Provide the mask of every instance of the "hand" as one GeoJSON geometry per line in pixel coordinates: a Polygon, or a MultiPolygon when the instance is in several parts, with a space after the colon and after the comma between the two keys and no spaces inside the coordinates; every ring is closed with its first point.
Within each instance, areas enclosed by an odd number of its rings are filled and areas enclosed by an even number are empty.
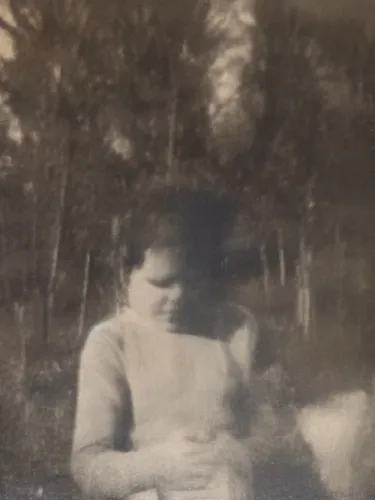
{"type": "Polygon", "coordinates": [[[237,474],[247,478],[251,473],[252,467],[250,450],[244,443],[234,437],[230,433],[224,432],[218,435],[215,442],[216,449],[218,454],[221,458],[221,463],[232,469],[237,474]]]}
{"type": "Polygon", "coordinates": [[[153,455],[156,462],[157,476],[157,483],[162,490],[194,490],[203,489],[207,487],[216,469],[222,460],[219,455],[220,449],[216,446],[216,442],[205,442],[205,443],[193,441],[183,433],[179,433],[172,436],[166,443],[158,445],[153,449],[153,455]]]}

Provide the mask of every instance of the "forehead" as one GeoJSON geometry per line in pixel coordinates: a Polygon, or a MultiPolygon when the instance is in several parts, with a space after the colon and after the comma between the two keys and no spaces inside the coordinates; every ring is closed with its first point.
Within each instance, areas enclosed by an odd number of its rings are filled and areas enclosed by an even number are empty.
{"type": "Polygon", "coordinates": [[[142,268],[142,272],[145,278],[154,281],[164,280],[176,276],[180,274],[184,267],[185,253],[182,249],[168,248],[153,248],[146,251],[142,268]]]}

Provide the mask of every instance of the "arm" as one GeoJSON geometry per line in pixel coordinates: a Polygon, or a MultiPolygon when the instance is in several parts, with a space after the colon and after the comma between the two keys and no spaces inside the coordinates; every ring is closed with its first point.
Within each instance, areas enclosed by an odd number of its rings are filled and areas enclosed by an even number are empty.
{"type": "Polygon", "coordinates": [[[244,435],[236,442],[232,442],[233,450],[232,448],[233,457],[236,457],[238,472],[242,472],[246,477],[251,469],[252,443],[252,424],[254,412],[254,399],[253,390],[254,374],[256,363],[256,355],[259,342],[259,333],[258,324],[252,313],[246,307],[239,307],[243,316],[243,325],[239,336],[238,337],[241,343],[239,346],[243,354],[243,369],[245,386],[243,410],[244,418],[244,435]]]}
{"type": "Polygon", "coordinates": [[[81,356],[78,384],[78,393],[71,461],[71,468],[74,479],[85,494],[97,498],[109,498],[120,499],[137,492],[155,488],[157,472],[156,468],[158,461],[154,459],[152,450],[123,452],[117,451],[120,431],[129,436],[131,425],[131,403],[122,365],[121,348],[111,333],[102,327],[97,327],[90,334],[81,356]]]}

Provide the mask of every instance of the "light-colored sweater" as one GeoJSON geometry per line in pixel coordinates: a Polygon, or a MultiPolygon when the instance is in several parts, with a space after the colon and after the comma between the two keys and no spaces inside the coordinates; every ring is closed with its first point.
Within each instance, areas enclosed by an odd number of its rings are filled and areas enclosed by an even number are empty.
{"type": "Polygon", "coordinates": [[[251,314],[245,310],[234,306],[222,305],[213,336],[196,330],[195,335],[160,331],[156,326],[146,323],[132,310],[127,310],[119,316],[99,324],[90,332],[81,356],[75,426],[73,441],[72,466],[74,477],[86,493],[101,498],[125,498],[129,492],[124,492],[124,474],[137,475],[136,459],[132,461],[129,451],[145,449],[149,446],[167,439],[172,432],[184,429],[210,432],[214,429],[224,429],[240,439],[247,437],[250,427],[250,383],[253,353],[257,337],[256,324],[251,314]]]}

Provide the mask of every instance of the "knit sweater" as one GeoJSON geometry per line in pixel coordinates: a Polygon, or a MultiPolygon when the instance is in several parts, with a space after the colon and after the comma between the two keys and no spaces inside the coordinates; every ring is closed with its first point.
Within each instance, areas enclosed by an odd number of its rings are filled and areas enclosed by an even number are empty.
{"type": "MultiPolygon", "coordinates": [[[[253,354],[257,336],[256,324],[250,312],[236,306],[224,305],[220,309],[213,331],[195,331],[194,335],[190,333],[165,332],[155,325],[146,322],[129,308],[116,318],[105,321],[93,328],[88,337],[81,356],[72,458],[74,476],[85,491],[100,498],[125,498],[122,482],[124,468],[131,463],[124,461],[128,450],[139,450],[167,439],[172,432],[180,430],[211,432],[216,429],[227,430],[239,439],[246,438],[249,432],[251,399],[249,389],[253,354]],[[99,456],[106,452],[105,466],[99,456]]],[[[127,473],[136,474],[136,470],[128,470],[127,473]]]]}

